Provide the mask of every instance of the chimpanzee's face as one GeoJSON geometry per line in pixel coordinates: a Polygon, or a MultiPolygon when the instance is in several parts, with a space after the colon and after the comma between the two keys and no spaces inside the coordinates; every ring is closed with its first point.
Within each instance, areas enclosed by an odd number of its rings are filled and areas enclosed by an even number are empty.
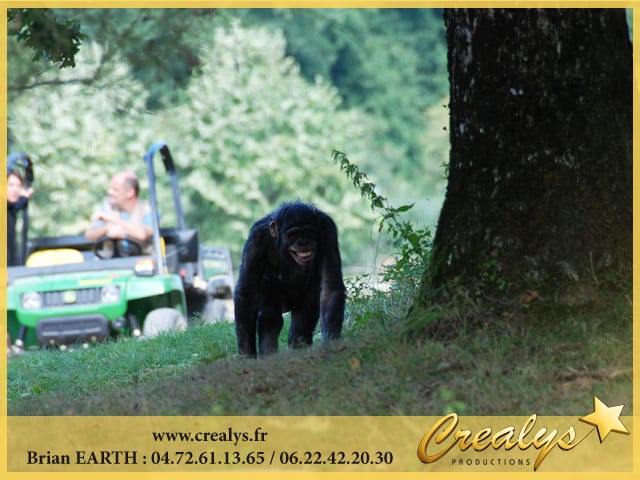
{"type": "Polygon", "coordinates": [[[317,245],[317,229],[312,225],[295,225],[285,230],[285,243],[289,253],[296,262],[300,265],[305,266],[311,263],[315,257],[317,245]]]}
{"type": "Polygon", "coordinates": [[[282,240],[281,248],[293,258],[298,265],[305,266],[310,265],[316,256],[318,245],[318,219],[316,215],[305,209],[289,208],[283,216],[281,228],[282,240]]]}

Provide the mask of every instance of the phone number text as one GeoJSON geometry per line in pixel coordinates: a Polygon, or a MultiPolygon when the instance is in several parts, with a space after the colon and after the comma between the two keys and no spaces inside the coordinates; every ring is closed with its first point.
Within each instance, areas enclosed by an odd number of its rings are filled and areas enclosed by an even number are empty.
{"type": "Polygon", "coordinates": [[[157,465],[392,465],[394,457],[392,451],[334,451],[326,453],[318,451],[273,451],[269,452],[261,451],[252,452],[226,451],[209,451],[198,453],[187,451],[158,451],[142,456],[142,464],[146,462],[157,465]]]}

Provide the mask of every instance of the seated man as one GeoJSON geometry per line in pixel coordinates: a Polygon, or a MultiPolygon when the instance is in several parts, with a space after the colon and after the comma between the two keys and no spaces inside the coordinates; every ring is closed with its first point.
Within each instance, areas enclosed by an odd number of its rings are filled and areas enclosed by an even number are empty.
{"type": "Polygon", "coordinates": [[[144,251],[148,254],[151,244],[153,231],[152,226],[151,208],[147,201],[139,199],[139,183],[136,175],[131,171],[118,172],[113,176],[108,191],[108,197],[94,212],[91,217],[91,222],[84,233],[87,240],[96,241],[104,237],[109,237],[115,239],[130,239],[141,245],[144,251]]]}

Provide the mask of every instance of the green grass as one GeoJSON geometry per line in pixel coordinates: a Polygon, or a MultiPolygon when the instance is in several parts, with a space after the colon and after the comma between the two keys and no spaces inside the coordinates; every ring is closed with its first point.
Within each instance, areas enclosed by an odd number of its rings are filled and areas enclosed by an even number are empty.
{"type": "Polygon", "coordinates": [[[213,326],[202,326],[191,329],[183,334],[169,334],[150,339],[127,338],[95,345],[88,349],[80,348],[65,351],[51,350],[31,351],[10,359],[8,363],[8,402],[18,404],[29,399],[36,400],[51,394],[63,393],[65,397],[72,399],[108,392],[127,384],[131,385],[179,375],[195,365],[227,356],[235,343],[235,333],[231,324],[220,324],[213,326]]]}
{"type": "Polygon", "coordinates": [[[8,414],[13,415],[440,415],[453,411],[465,415],[581,415],[591,410],[594,394],[610,405],[625,404],[624,415],[632,415],[632,331],[630,296],[595,290],[592,302],[572,306],[544,298],[525,306],[516,302],[507,308],[494,309],[471,302],[447,305],[438,312],[447,325],[470,325],[443,339],[408,334],[404,315],[414,290],[371,294],[359,287],[351,290],[344,339],[327,345],[318,344],[309,349],[289,350],[284,345],[278,354],[259,360],[240,358],[236,353],[235,332],[232,324],[198,325],[181,334],[170,334],[142,341],[129,339],[73,351],[38,351],[11,358],[8,362],[8,414]]]}

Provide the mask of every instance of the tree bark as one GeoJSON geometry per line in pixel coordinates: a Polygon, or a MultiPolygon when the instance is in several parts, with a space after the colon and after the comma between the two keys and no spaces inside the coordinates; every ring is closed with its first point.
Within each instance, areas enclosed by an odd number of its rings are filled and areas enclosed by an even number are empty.
{"type": "Polygon", "coordinates": [[[595,278],[605,272],[632,271],[632,50],[624,9],[446,9],[445,14],[450,84],[450,133],[451,145],[448,186],[434,241],[432,260],[422,291],[442,286],[454,280],[495,291],[511,288],[556,288],[558,284],[595,278]]]}

